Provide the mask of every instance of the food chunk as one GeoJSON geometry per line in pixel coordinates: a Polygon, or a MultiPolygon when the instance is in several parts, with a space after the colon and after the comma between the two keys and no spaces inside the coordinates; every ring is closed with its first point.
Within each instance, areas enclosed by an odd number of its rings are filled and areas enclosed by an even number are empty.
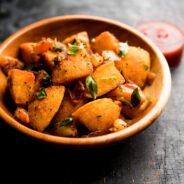
{"type": "Polygon", "coordinates": [[[129,118],[133,118],[138,117],[141,113],[147,106],[149,103],[146,97],[143,92],[138,86],[134,84],[130,84],[126,83],[126,84],[118,86],[118,88],[117,88],[108,94],[107,97],[114,99],[122,102],[122,111],[121,111],[123,115],[129,118]]]}
{"type": "Polygon", "coordinates": [[[34,46],[34,50],[35,54],[41,54],[47,51],[52,47],[53,41],[54,40],[52,40],[48,38],[49,39],[43,38],[41,38],[43,39],[34,46]]]}
{"type": "Polygon", "coordinates": [[[48,51],[50,48],[51,50],[55,42],[53,42],[55,41],[49,38],[42,38],[42,40],[41,41],[37,43],[33,42],[29,42],[21,44],[20,47],[20,53],[21,57],[26,64],[38,64],[38,63],[40,60],[43,53],[48,51]]]}
{"type": "Polygon", "coordinates": [[[50,50],[44,53],[43,54],[43,58],[44,62],[49,69],[52,70],[54,69],[55,65],[56,65],[62,60],[65,58],[66,58],[66,52],[58,52],[50,51],[50,50]]]}
{"type": "Polygon", "coordinates": [[[66,52],[67,48],[66,45],[60,42],[55,39],[56,40],[52,40],[52,47],[48,50],[42,54],[42,57],[45,64],[51,71],[54,67],[56,65],[62,60],[65,58],[66,58],[66,52]]]}
{"type": "Polygon", "coordinates": [[[60,106],[64,96],[65,88],[64,86],[52,86],[45,89],[47,96],[43,99],[37,99],[32,102],[28,105],[28,112],[30,119],[30,124],[34,129],[39,131],[42,132],[50,123],[52,119],[58,110],[60,106]]]}
{"type": "Polygon", "coordinates": [[[103,32],[95,38],[95,40],[91,45],[92,50],[99,53],[100,54],[102,54],[102,51],[107,50],[111,50],[115,52],[116,53],[120,52],[119,51],[119,45],[118,47],[119,42],[115,36],[109,32],[108,31],[104,31],[106,32],[103,32]]]}
{"type": "MultiPolygon", "coordinates": [[[[96,81],[98,90],[97,91],[97,97],[101,96],[109,92],[125,81],[122,75],[121,74],[114,65],[114,63],[113,62],[109,62],[107,63],[102,65],[98,67],[92,75],[92,76],[94,79],[96,81]]],[[[91,96],[87,91],[85,94],[86,97],[91,97],[91,96]]]]}
{"type": "MultiPolygon", "coordinates": [[[[71,115],[71,112],[73,112],[73,110],[69,112],[65,111],[63,111],[65,114],[65,116],[61,117],[62,115],[60,110],[59,116],[60,115],[61,119],[58,118],[60,117],[56,115],[58,117],[56,118],[52,121],[52,127],[51,125],[52,129],[51,132],[55,135],[66,137],[76,137],[78,135],[78,131],[75,120],[74,119],[71,115]],[[64,117],[66,118],[63,118],[64,117]]],[[[66,96],[65,99],[66,101],[66,96]]],[[[60,109],[62,110],[62,108],[60,109]]],[[[68,109],[70,110],[70,108],[68,109]]]]}
{"type": "Polygon", "coordinates": [[[96,67],[97,67],[103,63],[103,57],[101,56],[97,53],[93,54],[91,54],[91,62],[95,68],[96,67]]]}
{"type": "Polygon", "coordinates": [[[52,84],[51,77],[45,70],[40,70],[36,75],[34,90],[36,94],[36,92],[37,90],[42,87],[47,87],[52,84]]]}
{"type": "Polygon", "coordinates": [[[8,56],[3,56],[1,57],[0,58],[0,66],[5,74],[8,75],[9,70],[14,69],[23,69],[24,65],[24,63],[23,63],[18,59],[8,56]]]}
{"type": "Polygon", "coordinates": [[[107,98],[102,98],[88,103],[76,110],[72,115],[78,120],[86,127],[91,131],[108,131],[109,128],[112,127],[114,121],[119,117],[120,113],[120,107],[114,102],[111,99],[107,98]]]}
{"type": "Polygon", "coordinates": [[[35,77],[33,73],[32,72],[24,71],[16,69],[13,69],[9,71],[8,76],[9,86],[10,92],[13,98],[15,103],[18,105],[26,105],[32,98],[34,90],[35,81],[35,77]]]}
{"type": "Polygon", "coordinates": [[[68,125],[64,126],[58,127],[52,130],[52,132],[55,136],[56,135],[64,137],[76,137],[78,135],[78,131],[76,127],[77,126],[71,125],[68,125]]]}
{"type": "MultiPolygon", "coordinates": [[[[0,73],[1,77],[0,86],[1,95],[4,99],[9,98],[9,94],[4,96],[8,88],[16,106],[14,113],[14,117],[21,123],[37,131],[64,137],[93,137],[119,131],[124,129],[131,125],[150,110],[150,108],[144,111],[151,101],[152,95],[149,99],[144,95],[150,93],[150,87],[146,87],[152,84],[156,76],[150,69],[150,54],[145,50],[139,47],[129,46],[129,41],[125,35],[123,43],[108,31],[102,32],[94,38],[89,38],[87,31],[82,31],[69,36],[62,41],[57,38],[43,38],[37,43],[34,38],[28,42],[21,44],[19,48],[20,52],[17,59],[9,56],[0,56],[0,73]]],[[[153,65],[152,70],[156,71],[153,65]]]]}
{"type": "Polygon", "coordinates": [[[20,54],[23,61],[27,64],[33,64],[38,63],[40,59],[40,55],[36,53],[34,49],[37,44],[38,43],[31,42],[27,42],[29,43],[24,43],[20,45],[20,54]]]}
{"type": "Polygon", "coordinates": [[[115,132],[125,129],[127,127],[127,123],[121,119],[116,119],[113,123],[113,127],[109,129],[111,130],[109,131],[115,132]]]}
{"type": "Polygon", "coordinates": [[[150,56],[148,52],[142,48],[134,47],[129,46],[128,54],[123,58],[119,61],[115,61],[115,64],[116,66],[123,75],[125,78],[127,82],[135,83],[136,84],[140,87],[143,87],[146,81],[148,73],[149,73],[150,69],[150,56]]]}
{"type": "Polygon", "coordinates": [[[16,118],[18,120],[22,123],[26,125],[29,125],[30,122],[28,113],[25,109],[18,107],[17,107],[15,111],[14,115],[16,118]]]}
{"type": "Polygon", "coordinates": [[[59,55],[59,53],[57,52],[53,52],[49,50],[50,51],[48,51],[43,54],[43,58],[44,62],[49,69],[52,70],[54,68],[55,64],[60,62],[59,55]]]}
{"type": "Polygon", "coordinates": [[[59,63],[59,64],[54,67],[52,74],[52,79],[53,83],[57,85],[60,84],[66,84],[78,79],[82,78],[86,76],[87,76],[93,72],[93,67],[90,61],[90,57],[86,50],[84,49],[80,49],[76,54],[72,55],[70,55],[59,63]]]}
{"type": "Polygon", "coordinates": [[[85,104],[86,100],[87,99],[83,98],[79,99],[77,103],[71,102],[73,101],[69,98],[71,97],[65,96],[67,97],[64,97],[63,101],[59,109],[52,122],[55,123],[57,123],[62,120],[69,116],[80,107],[85,104]]]}
{"type": "Polygon", "coordinates": [[[75,43],[73,42],[78,43],[83,43],[85,46],[86,50],[88,50],[89,52],[90,48],[90,44],[88,34],[86,31],[82,31],[84,32],[80,32],[71,36],[66,38],[66,39],[63,40],[63,43],[67,44],[70,43],[75,43]]]}

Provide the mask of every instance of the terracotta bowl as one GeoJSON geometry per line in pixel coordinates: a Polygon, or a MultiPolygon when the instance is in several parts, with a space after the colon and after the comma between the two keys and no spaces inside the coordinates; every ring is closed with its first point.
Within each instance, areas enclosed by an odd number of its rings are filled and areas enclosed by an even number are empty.
{"type": "Polygon", "coordinates": [[[0,47],[0,55],[7,55],[17,57],[18,53],[18,48],[21,43],[40,40],[43,37],[56,37],[61,40],[70,35],[84,30],[88,32],[91,38],[106,30],[111,32],[121,41],[128,41],[129,45],[139,46],[149,51],[151,55],[152,63],[151,70],[157,74],[156,78],[151,86],[147,86],[144,91],[148,96],[155,100],[134,124],[123,130],[118,132],[91,138],[67,138],[45,134],[31,129],[23,125],[15,120],[11,112],[11,104],[5,98],[6,94],[5,92],[7,84],[7,80],[3,73],[0,70],[0,116],[5,122],[17,130],[27,135],[42,141],[44,142],[57,144],[62,146],[79,147],[89,147],[113,144],[126,139],[134,135],[143,130],[154,122],[154,121],[160,114],[164,108],[169,98],[171,89],[171,80],[170,71],[164,57],[158,48],[148,39],[145,36],[134,29],[122,23],[98,17],[71,15],[73,16],[63,16],[46,19],[32,24],[18,31],[3,42],[0,47]]]}

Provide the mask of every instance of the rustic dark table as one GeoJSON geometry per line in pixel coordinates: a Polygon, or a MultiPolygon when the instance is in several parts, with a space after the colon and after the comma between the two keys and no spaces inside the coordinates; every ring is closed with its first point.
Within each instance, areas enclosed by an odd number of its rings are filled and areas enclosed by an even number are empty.
{"type": "MultiPolygon", "coordinates": [[[[1,180],[7,174],[5,182],[0,183],[7,183],[10,179],[21,182],[21,180],[27,182],[32,180],[37,183],[35,178],[40,177],[47,180],[51,179],[53,184],[55,179],[60,183],[83,183],[134,184],[184,184],[184,134],[182,133],[184,130],[184,71],[184,60],[183,63],[172,72],[172,94],[169,102],[165,110],[155,123],[140,134],[121,144],[113,147],[96,150],[74,151],[53,147],[39,143],[17,132],[8,126],[1,120],[0,123],[0,160],[1,180]],[[27,176],[26,180],[22,179],[27,176]],[[16,173],[16,177],[12,175],[16,173]]],[[[46,17],[69,14],[81,14],[96,15],[105,17],[120,21],[128,24],[134,26],[137,21],[144,19],[163,19],[184,26],[183,22],[184,12],[184,0],[177,0],[103,0],[34,0],[0,0],[0,43],[18,29],[26,25],[46,17]]]]}

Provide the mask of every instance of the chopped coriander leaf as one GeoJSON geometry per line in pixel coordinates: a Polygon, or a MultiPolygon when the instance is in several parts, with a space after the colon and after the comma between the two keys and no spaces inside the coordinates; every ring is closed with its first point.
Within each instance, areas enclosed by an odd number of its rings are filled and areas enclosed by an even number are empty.
{"type": "Polygon", "coordinates": [[[141,100],[141,99],[138,88],[136,88],[133,92],[131,96],[131,103],[133,107],[135,107],[139,105],[141,100]]]}
{"type": "Polygon", "coordinates": [[[25,69],[26,70],[30,71],[34,69],[34,65],[32,64],[30,64],[26,66],[25,69]]]}
{"type": "Polygon", "coordinates": [[[121,92],[123,92],[123,90],[124,90],[122,86],[121,85],[118,87],[121,92]]]}
{"type": "Polygon", "coordinates": [[[84,48],[84,44],[80,43],[76,43],[76,42],[72,44],[69,43],[68,45],[69,47],[67,53],[69,55],[76,55],[80,49],[84,48]]]}
{"type": "Polygon", "coordinates": [[[85,84],[88,91],[92,96],[94,100],[95,98],[96,100],[97,90],[98,92],[98,87],[96,82],[92,76],[90,74],[86,79],[85,84]]]}
{"type": "Polygon", "coordinates": [[[55,37],[54,42],[52,46],[51,51],[56,52],[62,52],[61,43],[57,41],[57,37],[56,39],[55,37]]]}
{"type": "Polygon", "coordinates": [[[62,48],[57,47],[53,46],[52,49],[53,52],[62,52],[62,48]]]}
{"type": "Polygon", "coordinates": [[[74,118],[73,116],[68,116],[68,117],[61,121],[57,123],[56,124],[56,128],[63,127],[61,126],[65,126],[73,122],[74,118]]]}
{"type": "Polygon", "coordinates": [[[51,80],[51,76],[46,72],[45,72],[42,77],[42,82],[44,86],[45,87],[51,85],[52,81],[51,80]]]}
{"type": "Polygon", "coordinates": [[[38,100],[39,100],[43,99],[47,97],[47,92],[46,94],[45,88],[39,88],[36,93],[36,96],[38,100]]]}
{"type": "Polygon", "coordinates": [[[42,79],[45,80],[49,80],[50,78],[50,76],[46,71],[43,75],[42,79]]]}
{"type": "Polygon", "coordinates": [[[132,103],[127,100],[123,99],[122,101],[122,105],[132,107],[134,106],[131,104],[132,103]]]}
{"type": "Polygon", "coordinates": [[[122,59],[123,58],[128,54],[128,44],[126,41],[125,43],[121,42],[119,44],[119,55],[122,59]]]}
{"type": "Polygon", "coordinates": [[[42,62],[38,62],[40,63],[30,64],[25,66],[25,70],[32,71],[37,71],[37,72],[43,69],[44,70],[45,68],[44,64],[42,62]]]}

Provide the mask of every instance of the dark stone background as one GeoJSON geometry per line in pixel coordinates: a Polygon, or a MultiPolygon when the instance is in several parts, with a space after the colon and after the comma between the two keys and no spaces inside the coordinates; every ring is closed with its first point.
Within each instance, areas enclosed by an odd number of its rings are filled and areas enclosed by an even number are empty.
{"type": "MultiPolygon", "coordinates": [[[[4,177],[7,184],[9,180],[27,183],[32,181],[38,183],[38,178],[42,178],[42,184],[44,180],[60,183],[84,183],[133,184],[184,184],[184,122],[184,89],[183,85],[184,75],[184,62],[172,72],[172,94],[169,102],[165,110],[155,123],[143,132],[120,145],[100,150],[70,151],[65,149],[55,148],[46,145],[40,144],[17,132],[8,126],[1,120],[0,125],[0,181],[4,181],[4,177]]],[[[85,14],[102,16],[123,22],[133,26],[140,20],[155,19],[160,19],[172,22],[179,26],[184,26],[184,1],[182,0],[79,0],[8,0],[0,0],[0,42],[20,28],[31,23],[44,18],[58,15],[75,14],[85,14]]]]}

